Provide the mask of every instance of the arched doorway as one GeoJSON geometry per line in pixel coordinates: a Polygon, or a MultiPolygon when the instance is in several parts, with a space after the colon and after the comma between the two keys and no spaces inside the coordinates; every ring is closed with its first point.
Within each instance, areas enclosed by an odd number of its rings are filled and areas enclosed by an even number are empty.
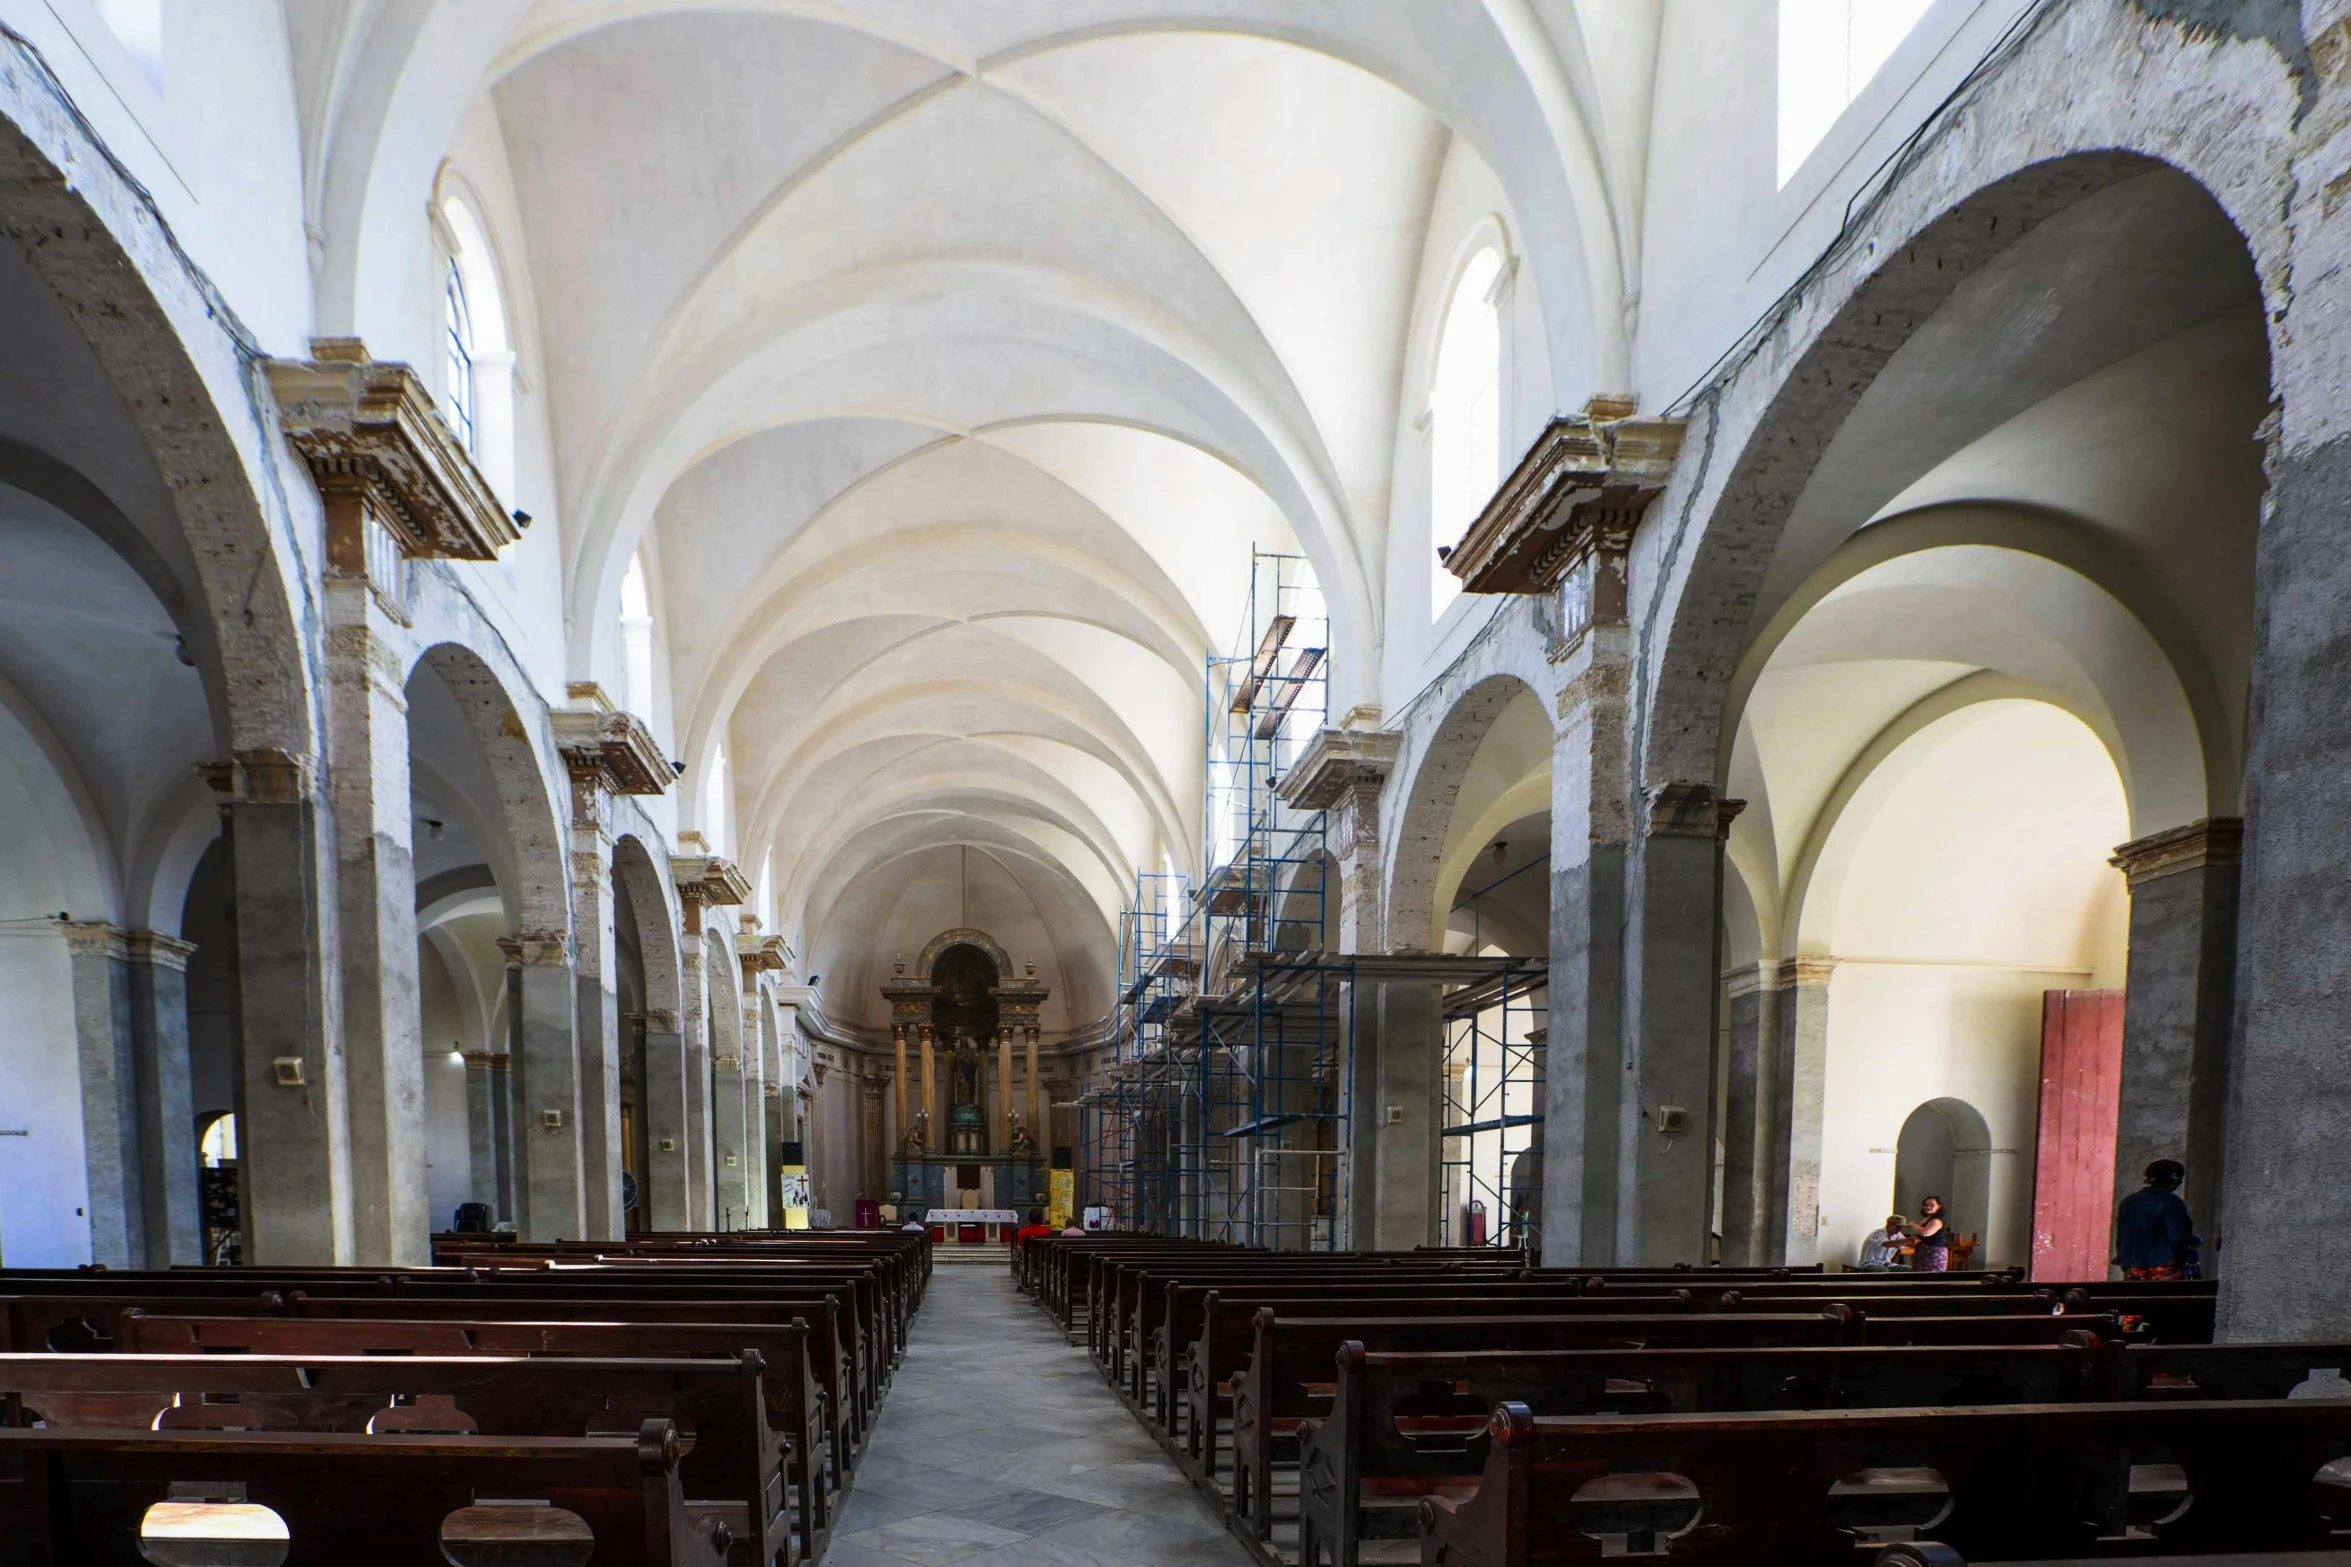
{"type": "Polygon", "coordinates": [[[1917,1223],[1924,1197],[1931,1195],[1941,1199],[1947,1223],[1956,1236],[1980,1236],[1993,1207],[1991,1131],[1982,1114],[1964,1100],[1946,1097],[1921,1103],[1905,1118],[1897,1138],[1890,1212],[1917,1223]]]}

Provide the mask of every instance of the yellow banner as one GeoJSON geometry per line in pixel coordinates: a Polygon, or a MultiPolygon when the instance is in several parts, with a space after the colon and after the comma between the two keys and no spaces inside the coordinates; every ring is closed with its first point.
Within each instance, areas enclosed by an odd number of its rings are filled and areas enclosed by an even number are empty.
{"type": "Polygon", "coordinates": [[[1048,1223],[1057,1231],[1069,1225],[1074,1208],[1074,1171],[1056,1168],[1049,1173],[1048,1223]]]}

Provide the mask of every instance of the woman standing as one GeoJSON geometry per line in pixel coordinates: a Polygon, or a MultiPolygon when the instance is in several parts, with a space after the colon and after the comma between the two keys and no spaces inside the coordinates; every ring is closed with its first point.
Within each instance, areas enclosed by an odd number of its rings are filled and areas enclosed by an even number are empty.
{"type": "Polygon", "coordinates": [[[1939,1197],[1930,1195],[1922,1198],[1920,1205],[1921,1218],[1916,1228],[1912,1265],[1914,1271],[1949,1272],[1949,1249],[1951,1237],[1945,1220],[1943,1206],[1939,1197]]]}

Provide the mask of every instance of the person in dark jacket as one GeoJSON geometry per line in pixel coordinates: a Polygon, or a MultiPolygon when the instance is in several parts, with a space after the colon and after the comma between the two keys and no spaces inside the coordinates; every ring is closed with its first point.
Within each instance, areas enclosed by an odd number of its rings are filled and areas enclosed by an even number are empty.
{"type": "Polygon", "coordinates": [[[2195,1278],[2199,1242],[2188,1208],[2177,1193],[2186,1173],[2180,1161],[2165,1159],[2149,1164],[2144,1172],[2145,1186],[2120,1203],[2116,1220],[2116,1261],[2127,1279],[2138,1282],[2195,1278]]]}

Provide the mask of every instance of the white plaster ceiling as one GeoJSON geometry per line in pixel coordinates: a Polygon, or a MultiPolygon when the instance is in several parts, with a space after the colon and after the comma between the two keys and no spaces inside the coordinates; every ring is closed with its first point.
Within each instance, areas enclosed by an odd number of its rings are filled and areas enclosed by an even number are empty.
{"type": "Polygon", "coordinates": [[[698,786],[723,744],[733,785],[731,854],[751,867],[772,849],[778,912],[842,1021],[876,1020],[874,952],[927,942],[951,902],[986,906],[998,939],[1066,986],[1072,1028],[1107,1006],[1116,915],[1140,871],[1195,861],[1201,836],[1202,661],[1242,627],[1251,549],[1305,555],[1330,604],[1334,703],[1373,688],[1400,385],[1432,200],[1448,154],[1484,160],[1522,217],[1517,247],[1558,318],[1545,326],[1553,383],[1573,388],[1620,365],[1625,212],[1601,199],[1602,171],[1637,187],[1646,90],[1600,89],[1613,63],[1645,82],[1656,28],[1642,7],[1593,25],[1561,0],[1496,17],[1450,0],[1339,8],[1296,0],[1094,0],[667,3],[615,0],[424,0],[396,13],[337,0],[292,28],[322,231],[322,317],[391,322],[421,286],[416,249],[385,244],[424,169],[402,146],[495,112],[527,257],[563,517],[574,676],[616,686],[617,587],[633,551],[649,562],[668,695],[657,721],[688,768],[680,825],[704,828],[698,786]]]}

